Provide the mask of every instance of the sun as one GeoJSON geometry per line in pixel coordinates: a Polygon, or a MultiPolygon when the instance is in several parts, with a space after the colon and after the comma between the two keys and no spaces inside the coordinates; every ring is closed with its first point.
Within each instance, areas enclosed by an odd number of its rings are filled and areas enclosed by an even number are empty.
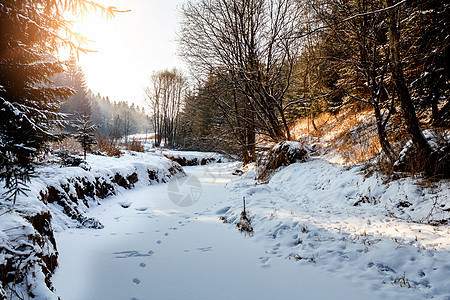
{"type": "MultiPolygon", "coordinates": [[[[87,52],[80,51],[77,53],[78,63],[82,68],[89,86],[93,91],[108,91],[108,93],[116,94],[122,87],[116,83],[122,77],[129,76],[138,72],[137,64],[134,60],[139,57],[139,53],[129,54],[135,49],[139,49],[140,45],[136,44],[130,29],[119,16],[111,19],[106,18],[97,13],[90,13],[90,14],[72,19],[72,31],[81,36],[82,48],[87,50],[87,52]]],[[[116,99],[119,100],[127,100],[125,99],[116,99]]]]}

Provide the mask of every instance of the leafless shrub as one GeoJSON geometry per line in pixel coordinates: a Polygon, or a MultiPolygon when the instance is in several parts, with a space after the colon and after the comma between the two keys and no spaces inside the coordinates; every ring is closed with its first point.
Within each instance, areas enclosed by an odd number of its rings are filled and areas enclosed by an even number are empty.
{"type": "Polygon", "coordinates": [[[109,156],[114,157],[119,157],[123,154],[121,150],[120,149],[118,141],[115,139],[102,136],[98,135],[100,136],[97,136],[97,144],[98,150],[105,153],[109,156]]]}
{"type": "Polygon", "coordinates": [[[131,151],[140,152],[144,152],[145,150],[143,145],[141,141],[136,139],[132,139],[132,140],[127,142],[123,144],[124,148],[131,151]]]}
{"type": "Polygon", "coordinates": [[[245,196],[243,199],[243,203],[244,205],[243,210],[241,214],[240,220],[237,224],[237,228],[242,232],[244,232],[249,235],[253,235],[254,232],[251,223],[251,218],[247,216],[247,214],[245,204],[245,196]]]}

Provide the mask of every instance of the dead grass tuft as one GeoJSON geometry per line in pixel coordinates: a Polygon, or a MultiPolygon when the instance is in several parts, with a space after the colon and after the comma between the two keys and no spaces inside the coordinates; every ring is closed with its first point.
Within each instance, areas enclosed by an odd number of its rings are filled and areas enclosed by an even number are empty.
{"type": "Polygon", "coordinates": [[[393,285],[399,285],[400,287],[404,287],[411,288],[411,285],[408,279],[408,278],[405,277],[405,274],[402,274],[404,275],[398,278],[396,278],[390,283],[393,285]]]}
{"type": "Polygon", "coordinates": [[[73,155],[81,155],[83,154],[83,150],[80,144],[77,140],[72,137],[68,137],[58,142],[54,142],[50,144],[50,149],[53,150],[59,150],[63,149],[67,150],[68,154],[73,155]]]}
{"type": "Polygon", "coordinates": [[[97,136],[97,150],[105,153],[109,156],[114,157],[119,157],[123,154],[120,148],[119,144],[117,140],[113,138],[109,138],[101,136],[97,136]]]}
{"type": "Polygon", "coordinates": [[[243,199],[244,208],[241,214],[240,220],[236,225],[239,230],[251,236],[254,233],[253,228],[251,224],[251,218],[247,216],[247,214],[245,206],[245,196],[243,199]]]}
{"type": "Polygon", "coordinates": [[[124,148],[131,151],[140,152],[145,152],[144,145],[143,147],[142,141],[136,139],[132,139],[132,140],[127,142],[123,144],[124,148]]]}

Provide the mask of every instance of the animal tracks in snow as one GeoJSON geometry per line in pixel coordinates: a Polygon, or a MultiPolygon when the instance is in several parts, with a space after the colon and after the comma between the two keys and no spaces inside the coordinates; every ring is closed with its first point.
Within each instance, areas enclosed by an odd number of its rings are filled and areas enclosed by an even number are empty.
{"type": "Polygon", "coordinates": [[[210,246],[208,247],[204,247],[196,248],[196,250],[203,252],[207,252],[212,251],[212,247],[210,246]]]}
{"type": "Polygon", "coordinates": [[[114,252],[113,255],[115,255],[115,258],[122,258],[141,257],[148,257],[154,254],[153,250],[149,250],[148,252],[144,253],[142,253],[136,250],[130,250],[128,251],[114,252]]]}
{"type": "Polygon", "coordinates": [[[270,265],[269,260],[270,262],[270,257],[259,257],[260,265],[262,267],[269,267],[270,265]]]}

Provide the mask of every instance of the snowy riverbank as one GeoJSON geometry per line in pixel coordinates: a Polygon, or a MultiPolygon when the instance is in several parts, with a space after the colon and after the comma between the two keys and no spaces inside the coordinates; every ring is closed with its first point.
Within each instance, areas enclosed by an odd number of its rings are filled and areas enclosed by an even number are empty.
{"type": "Polygon", "coordinates": [[[246,198],[247,212],[251,219],[254,231],[253,239],[263,243],[268,253],[265,259],[268,265],[275,257],[286,258],[297,261],[300,266],[312,265],[323,272],[325,279],[330,273],[350,280],[355,284],[389,299],[410,298],[429,298],[450,299],[450,240],[450,229],[447,223],[450,217],[450,194],[449,183],[444,181],[433,186],[422,186],[420,181],[407,178],[385,183],[382,177],[364,175],[359,167],[347,168],[318,159],[303,163],[293,164],[281,170],[266,184],[257,184],[255,180],[256,174],[254,169],[226,186],[236,199],[222,214],[233,225],[239,221],[242,208],[242,198],[246,198]],[[434,227],[429,223],[444,224],[434,227]]]}
{"type": "MultiPolygon", "coordinates": [[[[261,242],[238,232],[235,227],[223,223],[218,219],[236,195],[225,190],[225,185],[236,177],[231,174],[239,164],[215,164],[208,166],[185,167],[187,178],[196,178],[200,184],[201,193],[197,202],[190,207],[179,207],[172,202],[169,195],[173,188],[172,183],[139,188],[127,191],[106,200],[103,205],[90,211],[89,216],[97,218],[106,226],[100,231],[73,228],[55,235],[61,253],[60,265],[54,277],[56,291],[65,300],[82,299],[256,299],[330,299],[330,294],[335,299],[377,299],[381,294],[361,287],[335,273],[326,273],[312,265],[299,266],[295,261],[272,256],[261,242]],[[121,206],[122,201],[129,201],[133,204],[126,209],[121,206]]],[[[180,193],[190,193],[187,182],[179,181],[180,193]]]]}
{"type": "MultiPolygon", "coordinates": [[[[26,195],[19,196],[14,206],[9,202],[1,202],[0,211],[0,274],[3,288],[1,292],[15,299],[26,299],[34,297],[38,299],[56,299],[57,297],[52,290],[51,276],[58,265],[58,250],[53,233],[77,227],[103,229],[103,224],[96,219],[86,215],[89,210],[100,205],[102,199],[116,194],[118,190],[138,186],[144,186],[150,184],[167,182],[174,178],[184,176],[184,172],[180,166],[161,155],[138,153],[128,153],[120,158],[116,158],[90,155],[83,167],[61,167],[57,165],[48,165],[36,168],[36,172],[29,185],[29,190],[26,195]]],[[[131,203],[121,203],[126,206],[131,203]]]]}

